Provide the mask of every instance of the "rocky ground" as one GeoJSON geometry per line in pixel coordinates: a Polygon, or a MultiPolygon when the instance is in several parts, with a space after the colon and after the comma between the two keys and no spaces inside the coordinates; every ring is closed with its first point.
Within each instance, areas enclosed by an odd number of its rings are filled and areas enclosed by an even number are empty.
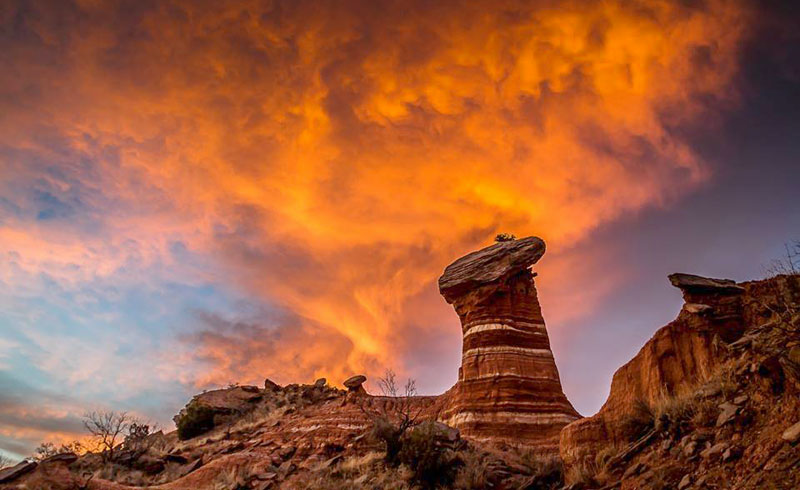
{"type": "MultiPolygon", "coordinates": [[[[742,284],[681,274],[669,277],[687,301],[677,319],[656,332],[638,354],[615,374],[608,400],[597,415],[572,422],[561,430],[559,456],[546,458],[539,452],[509,443],[479,442],[440,422],[450,397],[392,397],[368,395],[362,388],[363,375],[344,381],[344,388],[331,387],[323,378],[312,384],[280,386],[267,380],[264,387],[234,386],[197,395],[175,418],[177,431],[151,434],[117,447],[112,459],[108,453],[62,454],[0,470],[0,488],[57,489],[299,489],[303,488],[406,489],[416,488],[497,489],[795,489],[800,488],[800,276],[781,276],[742,284]]],[[[513,430],[504,439],[513,442],[513,430]]]]}

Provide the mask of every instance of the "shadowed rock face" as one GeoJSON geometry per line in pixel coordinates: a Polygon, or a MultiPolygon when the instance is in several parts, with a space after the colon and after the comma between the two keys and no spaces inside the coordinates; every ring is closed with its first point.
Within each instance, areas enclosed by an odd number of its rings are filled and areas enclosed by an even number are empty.
{"type": "Polygon", "coordinates": [[[453,305],[461,321],[463,338],[462,361],[458,382],[448,394],[449,399],[441,419],[460,430],[464,436],[483,441],[527,446],[542,452],[557,453],[559,431],[563,426],[579,417],[563,393],[538,300],[533,274],[528,268],[540,259],[545,250],[545,243],[535,236],[519,240],[499,243],[468,255],[448,266],[439,281],[440,291],[448,302],[453,305]]]}

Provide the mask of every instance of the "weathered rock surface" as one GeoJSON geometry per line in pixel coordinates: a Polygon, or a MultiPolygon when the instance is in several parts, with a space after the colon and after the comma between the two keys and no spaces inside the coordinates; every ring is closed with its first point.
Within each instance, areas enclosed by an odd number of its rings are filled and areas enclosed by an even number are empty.
{"type": "Polygon", "coordinates": [[[568,466],[580,461],[593,458],[599,447],[610,441],[619,444],[624,443],[625,437],[622,421],[634,412],[637,402],[652,406],[665,396],[671,396],[683,387],[691,386],[708,379],[724,353],[721,349],[720,340],[736,341],[744,330],[742,299],[744,288],[729,280],[710,279],[688,274],[673,274],[669,276],[671,283],[682,291],[686,303],[678,318],[656,332],[633,359],[617,370],[613,377],[609,397],[595,416],[579,420],[565,427],[561,434],[560,454],[568,466]]]}
{"type": "Polygon", "coordinates": [[[782,434],[782,439],[790,443],[794,443],[800,441],[800,422],[793,425],[785,430],[782,434]]]}
{"type": "MultiPolygon", "coordinates": [[[[710,279],[684,274],[670,275],[670,283],[680,288],[686,302],[677,319],[660,329],[643,347],[638,354],[614,374],[608,399],[596,415],[570,423],[561,432],[560,454],[567,469],[586,463],[593,464],[598,455],[612,447],[633,447],[628,421],[636,419],[638,406],[661,407],[662,413],[651,412],[649,422],[665,432],[656,436],[669,438],[672,433],[695,428],[692,438],[684,437],[679,445],[672,446],[668,439],[664,443],[670,456],[685,461],[719,460],[728,464],[749,458],[760,461],[761,456],[739,443],[755,416],[761,416],[770,431],[753,431],[750,440],[760,437],[767,448],[783,434],[769,435],[773,423],[765,413],[772,410],[794,416],[797,405],[793,396],[785,395],[793,343],[786,344],[786,331],[781,329],[770,330],[771,326],[787,320],[786,312],[796,311],[800,300],[800,278],[788,276],[739,284],[729,280],[710,279]],[[747,407],[754,402],[753,394],[741,393],[746,389],[755,390],[762,407],[757,415],[747,407]],[[692,407],[688,412],[673,412],[681,407],[667,402],[681,397],[692,407]],[[680,426],[669,425],[669,421],[684,413],[680,426]],[[705,432],[698,428],[698,424],[705,424],[705,432]],[[767,396],[784,398],[768,400],[767,396]],[[757,391],[762,384],[768,388],[757,391]]],[[[758,488],[756,474],[751,474],[744,488],[758,488]]],[[[752,463],[742,462],[741,474],[752,472],[752,463]]],[[[645,458],[656,456],[644,445],[645,458]]],[[[695,481],[687,475],[683,482],[695,481]]]]}
{"type": "MultiPolygon", "coordinates": [[[[262,392],[257,386],[235,386],[230,388],[208,391],[195,396],[173,419],[182,437],[194,437],[207,431],[223,422],[230,417],[240,415],[250,411],[263,396],[262,392]]],[[[271,391],[271,387],[267,384],[267,390],[271,391]]]]}
{"type": "Polygon", "coordinates": [[[37,463],[33,462],[24,461],[14,466],[0,470],[0,483],[5,483],[10,482],[32,471],[37,467],[37,463]]]}
{"type": "Polygon", "coordinates": [[[668,276],[672,285],[689,294],[741,294],[745,289],[732,280],[708,278],[696,275],[681,273],[675,273],[668,276]]]}
{"type": "Polygon", "coordinates": [[[452,303],[458,297],[481,286],[497,281],[503,277],[508,277],[528,268],[537,262],[543,256],[546,247],[544,241],[537,237],[528,237],[518,240],[504,241],[471,253],[450,264],[439,279],[439,290],[448,302],[452,303]]]}
{"type": "Polygon", "coordinates": [[[366,376],[362,375],[356,375],[349,378],[342,383],[349,391],[354,392],[363,391],[362,385],[367,380],[366,376]]]}
{"type": "Polygon", "coordinates": [[[533,274],[528,268],[541,258],[545,250],[544,242],[535,236],[519,240],[501,242],[463,257],[447,267],[439,282],[440,291],[448,302],[453,305],[461,321],[463,338],[462,359],[458,382],[446,395],[448,400],[441,418],[450,425],[459,429],[464,437],[494,443],[510,443],[524,445],[544,453],[557,453],[559,432],[562,426],[580,417],[563,393],[537,296],[533,274]]]}

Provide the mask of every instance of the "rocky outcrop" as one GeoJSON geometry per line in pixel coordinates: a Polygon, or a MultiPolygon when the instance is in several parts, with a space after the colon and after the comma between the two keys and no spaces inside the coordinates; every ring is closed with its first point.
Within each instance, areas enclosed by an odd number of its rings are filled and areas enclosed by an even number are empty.
{"type": "MultiPolygon", "coordinates": [[[[687,391],[695,389],[715,375],[724,361],[751,341],[749,337],[743,335],[747,329],[764,323],[766,318],[781,307],[769,303],[797,304],[800,282],[795,278],[780,277],[769,280],[738,284],[732,280],[707,278],[686,274],[671,274],[668,280],[681,290],[685,303],[676,320],[658,330],[633,359],[620,368],[613,376],[609,397],[596,415],[569,424],[561,431],[560,454],[567,468],[585,461],[592,461],[604,447],[629,443],[630,434],[626,422],[636,415],[637,407],[643,406],[654,407],[687,391]]],[[[780,361],[767,359],[759,369],[763,371],[781,371],[780,361]]],[[[724,415],[726,405],[722,404],[720,416],[724,415]]]]}
{"type": "MultiPolygon", "coordinates": [[[[251,410],[263,396],[261,390],[255,386],[234,386],[230,388],[208,391],[195,396],[173,419],[178,429],[178,436],[182,439],[187,439],[201,434],[226,421],[231,417],[241,415],[251,410]]],[[[267,385],[267,390],[271,387],[267,385]]]]}
{"type": "Polygon", "coordinates": [[[13,481],[25,474],[34,470],[37,466],[37,462],[23,461],[16,465],[0,470],[0,483],[5,483],[13,481]]]}
{"type": "Polygon", "coordinates": [[[579,416],[563,393],[537,296],[534,280],[535,274],[528,269],[541,258],[545,251],[545,243],[535,236],[522,239],[498,243],[467,255],[447,267],[439,280],[440,292],[455,309],[461,321],[463,338],[462,362],[457,383],[448,393],[442,419],[460,430],[463,436],[476,440],[525,446],[543,453],[557,453],[559,430],[579,416]]]}

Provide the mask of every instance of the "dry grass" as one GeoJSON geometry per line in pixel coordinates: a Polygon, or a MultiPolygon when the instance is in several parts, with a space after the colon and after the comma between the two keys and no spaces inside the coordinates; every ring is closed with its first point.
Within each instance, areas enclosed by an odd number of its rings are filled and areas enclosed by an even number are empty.
{"type": "Polygon", "coordinates": [[[338,465],[313,472],[307,472],[299,474],[284,484],[281,488],[294,489],[305,489],[332,490],[345,489],[364,490],[378,488],[392,490],[411,490],[409,482],[412,475],[411,471],[404,466],[394,467],[385,465],[383,454],[376,452],[370,452],[360,456],[356,456],[345,459],[338,465]]]}
{"type": "Polygon", "coordinates": [[[565,477],[565,481],[571,484],[576,484],[586,486],[592,486],[595,482],[595,476],[599,473],[599,469],[593,461],[581,461],[571,466],[567,471],[565,477]]]}
{"type": "Polygon", "coordinates": [[[464,465],[457,472],[454,484],[454,488],[461,490],[476,490],[488,488],[489,482],[489,460],[484,453],[473,450],[469,450],[460,455],[464,465]]]}

